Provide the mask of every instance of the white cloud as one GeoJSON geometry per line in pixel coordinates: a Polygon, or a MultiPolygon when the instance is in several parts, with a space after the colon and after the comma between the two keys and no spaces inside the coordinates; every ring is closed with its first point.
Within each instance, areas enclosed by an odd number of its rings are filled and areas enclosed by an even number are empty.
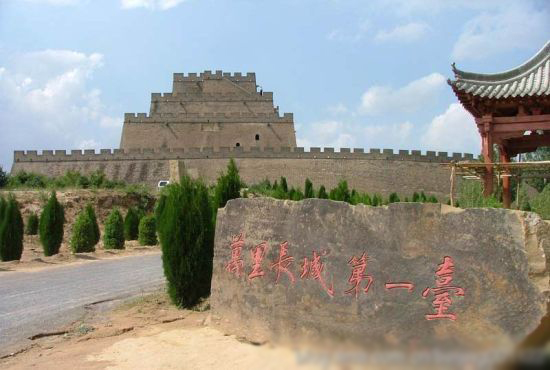
{"type": "Polygon", "coordinates": [[[80,0],[24,0],[24,1],[33,3],[44,4],[48,5],[61,6],[74,5],[82,1],[80,0]]]}
{"type": "Polygon", "coordinates": [[[460,103],[452,103],[443,114],[437,116],[431,121],[422,137],[422,143],[433,150],[453,152],[459,152],[464,151],[476,154],[480,152],[480,137],[474,119],[471,114],[464,109],[460,103]]]}
{"type": "Polygon", "coordinates": [[[370,29],[371,28],[371,24],[369,20],[363,20],[357,25],[345,28],[333,29],[327,36],[327,40],[332,41],[354,43],[361,41],[370,29]]]}
{"type": "Polygon", "coordinates": [[[476,59],[481,59],[511,50],[538,47],[542,46],[550,33],[550,10],[546,7],[536,8],[529,1],[521,3],[516,2],[512,3],[507,2],[505,6],[501,6],[495,11],[494,9],[488,10],[475,17],[466,23],[463,30],[453,48],[452,57],[457,60],[476,59]]]}
{"type": "Polygon", "coordinates": [[[415,80],[404,86],[396,89],[386,86],[374,86],[370,88],[362,95],[359,109],[359,113],[371,115],[375,115],[393,111],[405,112],[408,113],[423,109],[435,99],[445,86],[445,77],[438,73],[434,73],[415,80]]]}
{"type": "Polygon", "coordinates": [[[382,30],[378,32],[375,36],[375,41],[380,43],[387,42],[413,42],[418,40],[425,36],[431,28],[427,24],[420,22],[412,22],[407,24],[398,26],[390,30],[382,30]]]}
{"type": "Polygon", "coordinates": [[[341,148],[342,147],[350,147],[369,148],[373,147],[384,148],[394,148],[407,146],[410,139],[413,127],[413,123],[407,122],[396,124],[372,124],[354,123],[337,120],[326,120],[328,121],[315,122],[308,125],[302,130],[297,130],[297,145],[302,146],[307,148],[313,146],[341,148]]]}
{"type": "Polygon", "coordinates": [[[86,140],[82,140],[81,142],[77,144],[77,148],[82,150],[85,149],[100,149],[101,146],[100,143],[99,143],[93,139],[90,139],[86,140]]]}
{"type": "Polygon", "coordinates": [[[96,148],[101,144],[105,147],[115,146],[120,135],[121,119],[112,116],[101,100],[101,91],[90,86],[94,73],[103,65],[103,56],[97,53],[87,54],[69,50],[46,50],[21,54],[15,57],[10,66],[0,66],[0,128],[3,133],[0,137],[0,163],[5,168],[11,164],[13,150],[38,149],[72,149],[75,145],[80,146],[88,143],[96,148]]]}
{"type": "Polygon", "coordinates": [[[155,9],[166,10],[174,7],[187,0],[121,0],[121,6],[123,9],[140,8],[140,7],[150,9],[155,9]]]}
{"type": "Polygon", "coordinates": [[[328,112],[332,114],[333,115],[339,115],[344,114],[348,112],[348,108],[342,103],[338,103],[338,104],[328,106],[327,108],[328,112]]]}

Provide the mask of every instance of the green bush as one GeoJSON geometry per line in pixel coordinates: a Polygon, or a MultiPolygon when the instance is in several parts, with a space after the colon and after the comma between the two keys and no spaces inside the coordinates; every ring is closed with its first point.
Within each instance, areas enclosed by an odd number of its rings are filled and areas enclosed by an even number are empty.
{"type": "Polygon", "coordinates": [[[71,249],[73,253],[78,253],[91,252],[95,251],[95,240],[96,236],[94,228],[94,224],[85,208],[78,215],[73,226],[71,239],[70,242],[71,249]]]}
{"type": "Polygon", "coordinates": [[[125,240],[136,240],[138,237],[139,217],[136,211],[133,207],[129,207],[128,211],[124,220],[124,236],[125,240]]]}
{"type": "Polygon", "coordinates": [[[287,194],[288,192],[289,191],[287,182],[286,177],[281,177],[280,180],[280,184],[279,186],[284,193],[287,194]]]}
{"type": "Polygon", "coordinates": [[[26,224],[25,229],[25,233],[28,235],[37,235],[38,231],[38,227],[39,221],[38,217],[34,212],[28,215],[26,224]]]}
{"type": "Polygon", "coordinates": [[[213,213],[207,189],[202,182],[193,180],[184,175],[179,184],[169,185],[161,196],[157,205],[156,214],[157,226],[162,252],[163,266],[168,285],[168,293],[173,303],[179,306],[189,307],[197,303],[200,298],[207,296],[210,292],[212,268],[214,230],[213,213]]]}
{"type": "Polygon", "coordinates": [[[150,215],[149,216],[145,216],[140,220],[139,225],[139,238],[138,238],[140,245],[146,246],[157,245],[156,226],[156,222],[154,216],[150,215]]]}
{"type": "Polygon", "coordinates": [[[319,189],[317,197],[320,199],[328,199],[328,195],[327,193],[324,185],[321,185],[319,189]]]}
{"type": "Polygon", "coordinates": [[[5,207],[4,212],[3,219],[0,225],[0,260],[4,261],[19,260],[21,257],[23,250],[23,222],[18,204],[14,197],[10,196],[5,207]]]}
{"type": "Polygon", "coordinates": [[[0,168],[0,188],[2,188],[6,186],[8,184],[9,180],[9,176],[3,169],[1,165],[0,168]]]}
{"type": "Polygon", "coordinates": [[[412,202],[420,202],[420,195],[416,192],[414,192],[412,198],[412,202]]]}
{"type": "Polygon", "coordinates": [[[428,196],[427,201],[429,203],[439,203],[438,199],[433,195],[429,195],[431,196],[428,196]]]}
{"type": "Polygon", "coordinates": [[[347,181],[343,180],[341,180],[338,184],[336,188],[332,189],[328,197],[332,200],[342,201],[350,203],[351,199],[351,195],[350,191],[348,187],[347,181]]]}
{"type": "Polygon", "coordinates": [[[539,214],[542,218],[546,220],[550,220],[550,184],[547,184],[544,188],[542,192],[537,195],[531,200],[530,205],[531,210],[539,214]]]}
{"type": "Polygon", "coordinates": [[[240,190],[243,185],[239,175],[238,169],[234,160],[231,158],[228,165],[226,174],[222,174],[218,177],[216,186],[215,191],[215,199],[217,207],[218,208],[226,207],[225,206],[228,200],[238,198],[240,197],[240,190]]]}
{"type": "Polygon", "coordinates": [[[103,238],[104,248],[107,249],[124,249],[124,224],[122,216],[120,212],[117,209],[113,209],[105,221],[105,225],[103,238]]]}
{"type": "Polygon", "coordinates": [[[398,195],[396,195],[398,194],[394,192],[390,194],[388,202],[391,203],[401,202],[400,201],[400,199],[398,195]]]}
{"type": "Polygon", "coordinates": [[[462,208],[476,208],[483,207],[502,208],[502,204],[493,196],[487,197],[487,198],[483,196],[483,188],[481,183],[477,181],[467,180],[463,180],[460,186],[457,203],[459,203],[462,208]]]}
{"type": "Polygon", "coordinates": [[[40,240],[43,247],[45,257],[46,256],[51,256],[58,253],[63,239],[63,232],[65,219],[63,207],[58,201],[56,197],[56,193],[52,192],[40,216],[39,229],[40,240]]]}
{"type": "Polygon", "coordinates": [[[315,195],[312,182],[308,179],[310,178],[306,178],[305,182],[304,193],[304,198],[314,198],[315,196],[315,195]]]}
{"type": "Polygon", "coordinates": [[[94,234],[93,242],[94,247],[100,240],[100,231],[96,215],[93,206],[89,203],[85,206],[85,210],[89,218],[92,223],[93,229],[93,236],[94,234]]]}
{"type": "Polygon", "coordinates": [[[7,204],[4,198],[0,195],[0,226],[2,223],[5,209],[7,205],[7,204]]]}

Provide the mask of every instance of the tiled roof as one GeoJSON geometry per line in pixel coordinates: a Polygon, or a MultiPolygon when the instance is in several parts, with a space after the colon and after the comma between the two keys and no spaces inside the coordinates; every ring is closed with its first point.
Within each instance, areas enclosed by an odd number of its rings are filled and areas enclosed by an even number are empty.
{"type": "Polygon", "coordinates": [[[455,80],[449,80],[448,83],[452,86],[455,93],[464,93],[488,99],[500,99],[512,97],[537,96],[550,96],[550,40],[545,45],[538,53],[525,63],[515,68],[502,73],[490,74],[485,74],[466,72],[459,70],[453,65],[453,71],[455,75],[455,80]]]}

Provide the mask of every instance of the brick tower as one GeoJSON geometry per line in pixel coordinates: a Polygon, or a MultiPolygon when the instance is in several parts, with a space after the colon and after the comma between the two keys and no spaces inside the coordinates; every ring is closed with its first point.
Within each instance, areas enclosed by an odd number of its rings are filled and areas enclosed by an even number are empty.
{"type": "Polygon", "coordinates": [[[172,93],[152,93],[150,113],[125,114],[120,149],[132,149],[147,148],[151,149],[168,148],[241,147],[245,148],[256,147],[264,148],[297,147],[292,112],[279,116],[278,108],[273,105],[273,92],[264,92],[257,87],[255,73],[247,73],[246,75],[206,71],[198,75],[190,72],[188,76],[180,73],[174,74],[172,93]]]}

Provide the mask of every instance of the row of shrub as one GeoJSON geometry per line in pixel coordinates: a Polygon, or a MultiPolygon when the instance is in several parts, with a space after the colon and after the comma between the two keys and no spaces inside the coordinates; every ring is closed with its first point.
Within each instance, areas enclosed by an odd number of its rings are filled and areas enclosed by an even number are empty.
{"type": "MultiPolygon", "coordinates": [[[[52,192],[39,217],[34,213],[29,214],[25,227],[22,219],[18,204],[13,195],[9,196],[7,200],[0,196],[0,261],[20,260],[23,250],[23,231],[30,236],[38,234],[45,256],[51,256],[59,253],[63,238],[65,220],[64,209],[57,199],[55,192],[52,192]]],[[[103,244],[105,249],[123,249],[125,240],[134,240],[138,239],[141,245],[153,245],[157,244],[155,218],[151,215],[146,215],[130,207],[124,220],[119,210],[113,209],[106,220],[103,237],[103,244]]],[[[74,223],[70,240],[70,246],[73,253],[91,252],[95,251],[95,247],[101,238],[100,231],[95,212],[90,203],[78,214],[74,223]]]]}
{"type": "Polygon", "coordinates": [[[84,175],[77,171],[68,170],[63,176],[52,177],[30,172],[20,171],[14,175],[10,175],[4,174],[0,187],[4,187],[9,189],[24,188],[37,188],[42,189],[47,188],[51,189],[72,188],[89,188],[96,189],[103,188],[110,189],[127,187],[125,182],[109,180],[103,172],[99,170],[93,172],[88,176],[84,175]]]}
{"type": "Polygon", "coordinates": [[[325,186],[321,185],[317,191],[309,179],[305,179],[304,192],[299,188],[289,187],[285,177],[281,177],[278,183],[277,179],[273,184],[267,179],[258,184],[252,186],[248,188],[248,192],[254,193],[279,199],[288,199],[297,201],[309,198],[316,198],[343,201],[352,204],[361,204],[377,206],[398,202],[410,202],[437,203],[438,201],[436,197],[432,195],[427,196],[424,192],[414,192],[410,199],[408,197],[400,198],[397,193],[390,194],[388,198],[384,199],[380,194],[370,194],[361,192],[349,188],[347,181],[341,180],[336,187],[327,192],[325,186]]]}

